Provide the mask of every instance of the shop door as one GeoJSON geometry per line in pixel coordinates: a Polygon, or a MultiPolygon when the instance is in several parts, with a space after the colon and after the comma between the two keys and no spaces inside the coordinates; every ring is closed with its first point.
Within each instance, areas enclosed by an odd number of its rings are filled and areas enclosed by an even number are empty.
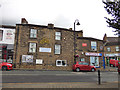
{"type": "Polygon", "coordinates": [[[99,57],[90,57],[90,65],[97,67],[99,67],[99,57]]]}

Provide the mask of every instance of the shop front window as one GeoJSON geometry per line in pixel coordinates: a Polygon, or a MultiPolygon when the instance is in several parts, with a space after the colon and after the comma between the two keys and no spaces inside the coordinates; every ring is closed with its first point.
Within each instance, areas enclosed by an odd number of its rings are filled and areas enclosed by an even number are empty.
{"type": "Polygon", "coordinates": [[[90,57],[90,65],[97,67],[99,67],[99,57],[90,57]]]}

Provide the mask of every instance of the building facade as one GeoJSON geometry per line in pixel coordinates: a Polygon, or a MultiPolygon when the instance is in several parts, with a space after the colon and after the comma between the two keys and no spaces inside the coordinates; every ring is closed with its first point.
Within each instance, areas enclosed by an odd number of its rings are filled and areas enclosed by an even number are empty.
{"type": "Polygon", "coordinates": [[[79,61],[85,61],[89,63],[91,65],[96,67],[97,68],[102,67],[103,63],[102,61],[103,59],[103,51],[104,53],[103,48],[103,40],[101,40],[89,37],[78,37],[77,40],[77,53],[79,57],[76,59],[79,61]]]}
{"type": "Polygon", "coordinates": [[[14,49],[13,51],[14,47],[14,40],[15,34],[14,36],[15,30],[15,26],[9,26],[4,25],[0,26],[0,61],[11,63],[12,63],[13,59],[13,54],[14,52],[13,53],[14,49]]]}
{"type": "MultiPolygon", "coordinates": [[[[74,51],[73,53],[74,45],[74,37],[73,30],[69,29],[54,27],[54,25],[52,24],[48,24],[48,26],[37,25],[29,24],[28,23],[24,21],[24,24],[22,20],[22,24],[17,24],[16,27],[15,37],[14,54],[14,58],[13,63],[14,61],[14,66],[18,68],[38,69],[45,70],[71,70],[74,60],[74,51]]],[[[82,37],[82,31],[77,31],[76,35],[82,37]]]]}
{"type": "Polygon", "coordinates": [[[108,65],[109,67],[109,60],[112,59],[116,60],[120,60],[120,44],[119,37],[107,37],[107,36],[105,33],[103,40],[105,41],[104,46],[105,44],[104,49],[104,54],[107,67],[108,65]]]}

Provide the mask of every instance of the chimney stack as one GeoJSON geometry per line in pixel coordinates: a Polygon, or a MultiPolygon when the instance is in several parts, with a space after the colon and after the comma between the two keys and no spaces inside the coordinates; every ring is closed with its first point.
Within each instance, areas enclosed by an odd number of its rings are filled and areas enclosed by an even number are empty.
{"type": "Polygon", "coordinates": [[[49,22],[48,27],[49,29],[53,29],[54,28],[54,24],[50,23],[49,22]]]}
{"type": "Polygon", "coordinates": [[[21,19],[21,24],[28,24],[28,21],[24,18],[21,19]]]}

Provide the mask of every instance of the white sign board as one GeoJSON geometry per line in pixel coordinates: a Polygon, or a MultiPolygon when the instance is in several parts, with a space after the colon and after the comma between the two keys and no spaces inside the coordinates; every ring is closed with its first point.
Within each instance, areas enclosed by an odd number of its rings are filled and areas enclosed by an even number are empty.
{"type": "Polygon", "coordinates": [[[22,62],[33,62],[33,56],[31,55],[22,55],[22,62]]]}
{"type": "Polygon", "coordinates": [[[0,32],[1,30],[2,32],[1,36],[2,35],[0,42],[0,44],[14,44],[15,33],[15,29],[12,29],[0,28],[0,32]]]}
{"type": "Polygon", "coordinates": [[[43,60],[41,59],[36,59],[36,64],[43,64],[43,60]]]}
{"type": "Polygon", "coordinates": [[[46,48],[40,47],[39,50],[39,52],[49,52],[50,53],[51,52],[51,48],[46,48]]]}

